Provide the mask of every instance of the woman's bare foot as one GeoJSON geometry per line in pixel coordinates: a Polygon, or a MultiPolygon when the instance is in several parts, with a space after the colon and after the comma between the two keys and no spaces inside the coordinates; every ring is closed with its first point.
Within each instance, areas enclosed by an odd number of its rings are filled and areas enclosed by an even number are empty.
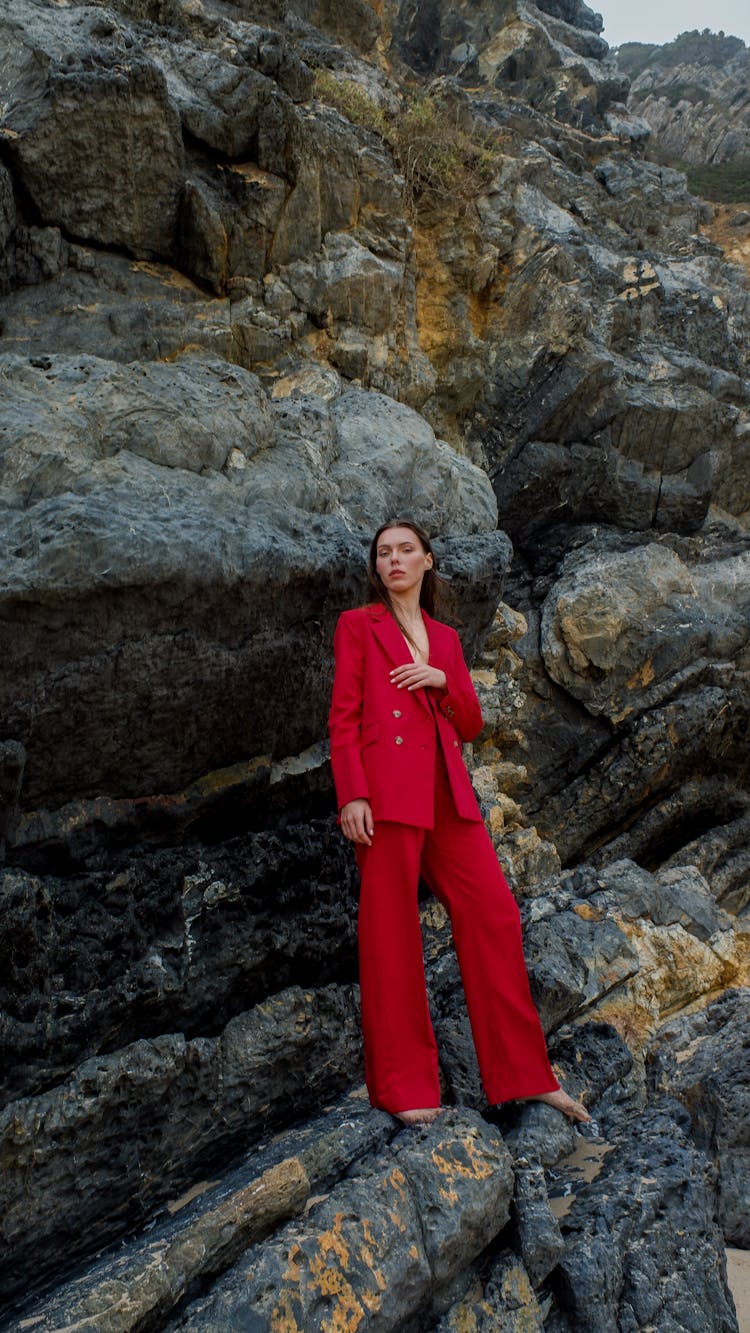
{"type": "Polygon", "coordinates": [[[406,1125],[431,1124],[439,1115],[441,1110],[440,1106],[435,1108],[423,1108],[408,1110],[397,1113],[393,1113],[396,1118],[406,1125]]]}
{"type": "Polygon", "coordinates": [[[586,1122],[590,1121],[592,1117],[581,1103],[576,1101],[561,1088],[550,1092],[521,1099],[519,1100],[534,1100],[541,1101],[559,1110],[571,1120],[586,1122]]]}

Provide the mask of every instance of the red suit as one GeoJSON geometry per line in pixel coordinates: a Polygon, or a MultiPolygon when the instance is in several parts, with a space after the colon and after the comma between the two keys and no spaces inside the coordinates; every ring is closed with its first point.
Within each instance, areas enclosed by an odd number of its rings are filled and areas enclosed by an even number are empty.
{"type": "Polygon", "coordinates": [[[445,671],[446,689],[398,689],[388,676],[393,667],[412,662],[406,641],[385,605],[377,604],[342,613],[334,637],[336,667],[329,720],[331,759],[339,809],[359,797],[370,801],[375,829],[371,847],[356,845],[361,882],[358,930],[361,998],[367,1084],[372,1104],[393,1112],[440,1105],[437,1053],[427,1002],[417,896],[419,873],[449,912],[483,1084],[490,1103],[552,1091],[559,1086],[548,1061],[543,1032],[530,995],[521,942],[520,915],[486,832],[461,752],[461,742],[471,740],[482,728],[481,711],[456,632],[422,612],[430,644],[429,665],[445,671]]]}

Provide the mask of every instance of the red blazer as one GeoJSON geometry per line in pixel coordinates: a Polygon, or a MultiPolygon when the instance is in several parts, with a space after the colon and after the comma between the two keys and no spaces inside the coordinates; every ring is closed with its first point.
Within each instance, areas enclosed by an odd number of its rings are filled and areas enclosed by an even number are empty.
{"type": "Polygon", "coordinates": [[[388,820],[426,828],[433,827],[433,797],[436,754],[436,721],[458,814],[467,819],[482,820],[462,755],[461,742],[473,739],[483,727],[481,711],[456,631],[423,613],[430,646],[429,663],[446,673],[447,690],[399,689],[388,678],[394,666],[413,663],[408,646],[389,611],[378,603],[342,613],[334,635],[335,672],[329,722],[332,765],[339,809],[356,798],[369,799],[375,821],[388,820]]]}

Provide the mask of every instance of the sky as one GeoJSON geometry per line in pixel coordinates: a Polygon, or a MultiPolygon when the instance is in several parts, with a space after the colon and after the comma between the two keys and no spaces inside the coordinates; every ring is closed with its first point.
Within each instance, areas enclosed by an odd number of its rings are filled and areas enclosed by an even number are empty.
{"type": "Polygon", "coordinates": [[[605,25],[602,35],[612,47],[627,41],[666,43],[685,30],[710,28],[714,32],[722,30],[728,35],[739,36],[750,46],[750,3],[746,0],[598,0],[588,0],[590,7],[603,15],[605,25]]]}

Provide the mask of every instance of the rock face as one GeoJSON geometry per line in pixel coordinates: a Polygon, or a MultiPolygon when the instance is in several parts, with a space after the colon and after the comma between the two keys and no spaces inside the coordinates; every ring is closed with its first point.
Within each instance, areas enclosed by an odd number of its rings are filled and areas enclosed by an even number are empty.
{"type": "Polygon", "coordinates": [[[618,64],[632,79],[629,100],[630,108],[647,121],[660,148],[671,157],[695,165],[717,165],[750,155],[750,98],[748,94],[748,77],[750,73],[750,53],[741,38],[706,32],[687,32],[664,46],[626,44],[618,50],[618,64]]]}
{"type": "MultiPolygon", "coordinates": [[[[747,284],[702,231],[705,213],[680,174],[647,159],[649,129],[601,35],[601,18],[579,0],[489,0],[456,9],[440,0],[333,1],[110,0],[92,5],[0,0],[0,370],[0,1068],[0,1154],[3,1327],[127,1329],[366,1327],[397,1330],[674,1328],[726,1333],[736,1327],[721,1247],[748,1244],[744,1025],[748,985],[750,399],[747,284]],[[427,974],[447,1110],[431,1128],[407,1132],[363,1097],[356,975],[356,869],[336,825],[325,737],[336,615],[366,598],[365,557],[376,524],[401,514],[430,529],[446,582],[442,614],[459,628],[487,723],[466,756],[490,834],[522,909],[530,980],[560,1079],[596,1116],[587,1138],[545,1106],[486,1107],[446,918],[434,903],[422,906],[427,974]],[[581,1186],[575,1150],[590,1149],[601,1169],[581,1186]]],[[[726,91],[747,52],[732,51],[726,91]]]]}

